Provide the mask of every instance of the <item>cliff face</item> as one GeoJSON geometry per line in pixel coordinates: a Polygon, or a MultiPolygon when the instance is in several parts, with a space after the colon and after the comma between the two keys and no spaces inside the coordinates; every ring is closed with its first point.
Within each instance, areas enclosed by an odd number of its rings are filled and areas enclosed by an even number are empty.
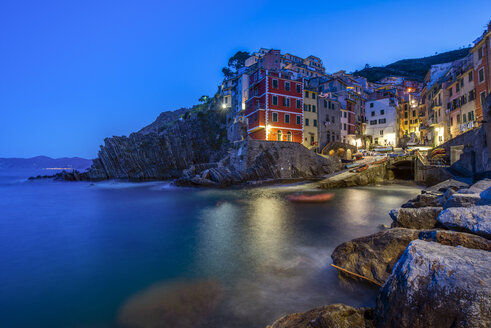
{"type": "Polygon", "coordinates": [[[205,163],[216,161],[221,157],[226,141],[225,116],[219,111],[213,109],[203,109],[198,106],[192,109],[160,114],[155,122],[128,137],[123,136],[119,137],[105,138],[105,144],[101,148],[92,166],[86,174],[88,179],[92,180],[115,179],[146,180],[151,179],[169,179],[179,177],[183,170],[194,164],[205,163]]]}
{"type": "Polygon", "coordinates": [[[194,165],[184,172],[183,177],[177,181],[177,184],[186,185],[226,186],[251,182],[268,180],[285,181],[289,180],[318,178],[338,170],[341,166],[339,159],[335,158],[326,158],[318,155],[309,150],[299,143],[255,140],[246,140],[235,144],[228,155],[219,162],[206,165],[194,165]]]}

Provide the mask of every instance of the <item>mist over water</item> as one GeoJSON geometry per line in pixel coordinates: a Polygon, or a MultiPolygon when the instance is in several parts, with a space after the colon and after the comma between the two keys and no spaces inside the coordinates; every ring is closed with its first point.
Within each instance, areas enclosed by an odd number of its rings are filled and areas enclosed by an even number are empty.
{"type": "Polygon", "coordinates": [[[171,325],[200,327],[263,327],[285,314],[331,303],[344,303],[355,306],[373,306],[377,289],[364,284],[343,284],[330,264],[330,255],[337,245],[350,239],[376,232],[379,224],[390,224],[388,211],[420,193],[418,187],[391,185],[334,190],[334,200],[323,204],[292,204],[285,200],[285,195],[297,191],[320,192],[308,185],[266,187],[228,190],[177,188],[166,182],[134,183],[109,181],[91,184],[86,182],[26,181],[24,177],[38,173],[0,171],[0,327],[110,327],[163,320],[171,325]]]}

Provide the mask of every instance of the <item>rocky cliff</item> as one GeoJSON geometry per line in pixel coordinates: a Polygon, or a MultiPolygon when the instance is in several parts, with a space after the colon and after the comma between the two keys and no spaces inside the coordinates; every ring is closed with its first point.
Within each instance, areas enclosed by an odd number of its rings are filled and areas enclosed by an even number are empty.
{"type": "Polygon", "coordinates": [[[234,144],[227,156],[217,163],[205,165],[194,165],[189,170],[185,171],[182,178],[176,182],[181,185],[189,185],[226,186],[243,183],[269,180],[274,181],[287,181],[320,178],[339,169],[342,165],[337,157],[327,158],[316,154],[298,143],[254,140],[245,140],[234,144]]]}
{"type": "Polygon", "coordinates": [[[216,106],[203,104],[189,109],[182,109],[172,112],[164,112],[153,123],[137,132],[127,136],[117,136],[105,139],[92,166],[82,177],[91,180],[118,179],[142,180],[157,179],[169,179],[179,177],[183,170],[194,164],[205,163],[216,161],[223,155],[226,144],[225,114],[218,110],[216,106]]]}

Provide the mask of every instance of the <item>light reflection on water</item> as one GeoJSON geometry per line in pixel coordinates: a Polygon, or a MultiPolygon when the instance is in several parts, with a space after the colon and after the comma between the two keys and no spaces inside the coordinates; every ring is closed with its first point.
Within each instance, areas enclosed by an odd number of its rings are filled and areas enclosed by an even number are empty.
{"type": "Polygon", "coordinates": [[[166,183],[134,184],[107,182],[99,184],[46,182],[20,183],[6,182],[0,178],[0,327],[112,327],[117,317],[131,319],[164,317],[171,322],[183,317],[191,318],[194,327],[262,327],[286,313],[303,311],[316,306],[339,302],[359,306],[372,306],[376,290],[364,284],[345,285],[338,280],[336,271],[330,267],[330,254],[339,243],[377,231],[377,225],[390,223],[388,211],[420,192],[418,188],[396,185],[335,190],[335,199],[325,204],[293,204],[285,201],[285,195],[296,191],[319,192],[310,185],[271,187],[236,190],[176,189],[166,183]]]}

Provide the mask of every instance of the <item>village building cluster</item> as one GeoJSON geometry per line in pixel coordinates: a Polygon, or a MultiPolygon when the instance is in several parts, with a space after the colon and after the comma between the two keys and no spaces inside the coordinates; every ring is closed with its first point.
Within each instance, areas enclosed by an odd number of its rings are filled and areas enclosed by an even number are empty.
{"type": "Polygon", "coordinates": [[[331,142],[342,142],[366,148],[373,146],[392,146],[419,145],[436,146],[482,124],[484,100],[491,93],[491,42],[491,21],[487,29],[475,42],[467,56],[456,61],[431,66],[422,82],[409,80],[403,77],[389,76],[375,83],[369,82],[365,79],[342,71],[328,74],[321,59],[315,56],[304,58],[274,49],[260,49],[245,60],[245,64],[231,77],[224,80],[220,90],[222,108],[229,111],[228,120],[228,135],[231,142],[248,137],[253,139],[297,142],[318,151],[331,142]]]}

